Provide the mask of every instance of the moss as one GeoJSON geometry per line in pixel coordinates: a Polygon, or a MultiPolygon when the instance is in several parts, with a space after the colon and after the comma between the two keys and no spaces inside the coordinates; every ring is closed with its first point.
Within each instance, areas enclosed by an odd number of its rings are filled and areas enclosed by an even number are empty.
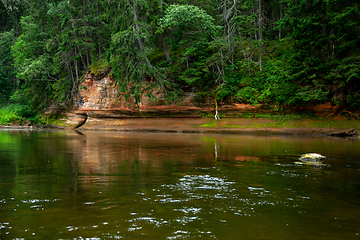
{"type": "Polygon", "coordinates": [[[235,125],[224,125],[220,127],[224,128],[240,128],[243,126],[235,125]]]}
{"type": "Polygon", "coordinates": [[[61,126],[65,125],[66,119],[65,119],[66,117],[62,115],[50,115],[52,116],[47,115],[43,115],[39,117],[39,119],[42,123],[52,125],[57,125],[61,126]]]}
{"type": "Polygon", "coordinates": [[[210,128],[217,127],[218,122],[209,122],[205,124],[198,126],[201,127],[210,128]]]}
{"type": "Polygon", "coordinates": [[[347,120],[342,120],[324,119],[320,119],[309,123],[307,127],[326,128],[339,128],[339,129],[343,128],[347,128],[360,129],[360,123],[359,121],[347,120]]]}

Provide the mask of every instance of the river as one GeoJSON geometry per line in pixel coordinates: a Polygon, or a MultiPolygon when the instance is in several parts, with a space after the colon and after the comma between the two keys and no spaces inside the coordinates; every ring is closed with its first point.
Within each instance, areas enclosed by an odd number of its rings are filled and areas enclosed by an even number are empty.
{"type": "Polygon", "coordinates": [[[215,239],[360,239],[360,139],[303,136],[245,135],[221,135],[84,131],[2,130],[0,134],[0,239],[215,239]],[[301,154],[310,152],[319,153],[327,157],[324,161],[329,167],[298,166],[294,164],[301,154]]]}

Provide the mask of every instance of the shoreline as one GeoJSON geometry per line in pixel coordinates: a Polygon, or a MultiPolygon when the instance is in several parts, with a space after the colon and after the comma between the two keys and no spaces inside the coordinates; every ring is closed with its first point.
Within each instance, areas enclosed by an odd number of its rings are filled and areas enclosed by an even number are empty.
{"type": "Polygon", "coordinates": [[[276,120],[257,118],[224,118],[220,121],[210,118],[130,118],[122,119],[100,118],[90,118],[78,130],[96,130],[119,131],[163,132],[186,133],[232,134],[252,134],[303,135],[317,135],[334,136],[338,135],[349,136],[356,136],[360,135],[360,125],[359,121],[329,120],[298,119],[292,120],[276,120]]]}
{"type": "Polygon", "coordinates": [[[246,134],[263,135],[309,135],[359,138],[360,132],[360,121],[356,120],[332,119],[296,119],[280,120],[257,118],[224,118],[220,121],[210,118],[198,117],[200,118],[102,118],[88,117],[82,126],[75,128],[76,125],[69,120],[56,124],[47,125],[43,127],[25,126],[0,126],[0,129],[28,129],[33,130],[38,129],[56,129],[86,131],[108,131],[131,132],[154,132],[177,133],[194,133],[217,134],[235,134],[242,135],[246,134]]]}

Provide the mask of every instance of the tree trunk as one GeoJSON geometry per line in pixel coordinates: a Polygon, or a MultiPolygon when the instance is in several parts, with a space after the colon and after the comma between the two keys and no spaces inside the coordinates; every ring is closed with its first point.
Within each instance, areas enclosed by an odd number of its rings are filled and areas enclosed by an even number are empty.
{"type": "MultiPolygon", "coordinates": [[[[47,30],[46,13],[44,16],[43,25],[44,23],[44,32],[48,31],[47,30]]],[[[43,6],[45,12],[46,10],[46,1],[44,0],[43,2],[43,6]]]]}
{"type": "MultiPolygon", "coordinates": [[[[166,29],[165,31],[162,35],[163,50],[164,50],[165,59],[169,64],[173,64],[172,63],[170,59],[170,51],[169,47],[166,42],[165,39],[166,33],[166,29]]],[[[160,11],[160,15],[163,16],[163,1],[161,0],[159,0],[160,11]]]]}
{"type": "MultiPolygon", "coordinates": [[[[140,51],[141,50],[143,49],[143,45],[140,37],[140,28],[138,24],[138,20],[136,4],[134,0],[133,3],[133,13],[135,29],[137,33],[137,39],[140,51]]],[[[146,63],[149,67],[153,67],[152,66],[150,62],[146,56],[145,59],[144,59],[146,63]]]]}
{"type": "MultiPolygon", "coordinates": [[[[88,5],[86,0],[84,0],[84,17],[85,33],[85,39],[87,39],[87,23],[86,8],[89,8],[89,13],[90,11],[90,7],[88,5]]],[[[90,61],[89,57],[90,55],[88,47],[87,46],[85,47],[86,49],[86,61],[87,65],[86,70],[90,65],[90,61]]],[[[91,32],[90,34],[90,39],[91,37],[91,32]]],[[[86,44],[86,42],[84,43],[86,44]]],[[[89,4],[90,6],[90,3],[89,4]]]]}
{"type": "MultiPolygon", "coordinates": [[[[75,71],[76,77],[76,81],[80,80],[79,79],[79,75],[78,64],[77,60],[74,60],[75,71]]],[[[75,56],[77,56],[76,46],[75,49],[75,56]]]]}
{"type": "Polygon", "coordinates": [[[259,40],[260,44],[259,51],[259,60],[260,72],[262,72],[262,9],[261,0],[258,0],[258,13],[259,17],[258,15],[259,21],[259,40]]]}
{"type": "Polygon", "coordinates": [[[217,99],[217,95],[216,93],[214,101],[215,107],[215,117],[214,115],[215,119],[216,120],[221,121],[219,114],[218,107],[217,99]]]}
{"type": "Polygon", "coordinates": [[[100,37],[99,30],[100,26],[99,17],[99,2],[97,2],[96,15],[97,13],[97,37],[98,51],[99,57],[101,54],[101,50],[100,37]]]}
{"type": "MultiPolygon", "coordinates": [[[[282,5],[280,2],[280,19],[279,20],[283,19],[282,18],[282,5]]],[[[279,24],[279,39],[281,39],[281,24],[279,24]]]]}
{"type": "MultiPolygon", "coordinates": [[[[164,53],[166,61],[170,64],[172,64],[171,60],[170,59],[170,51],[169,47],[166,43],[164,39],[164,36],[163,39],[163,45],[164,53]]],[[[164,34],[165,36],[165,33],[164,34]]]]}

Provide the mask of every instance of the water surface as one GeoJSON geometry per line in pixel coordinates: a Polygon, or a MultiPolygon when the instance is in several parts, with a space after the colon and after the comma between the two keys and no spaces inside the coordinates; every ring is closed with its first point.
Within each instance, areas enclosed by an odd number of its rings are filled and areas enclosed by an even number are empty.
{"type": "Polygon", "coordinates": [[[319,137],[251,136],[184,134],[122,133],[115,132],[10,131],[0,131],[0,239],[196,239],[200,238],[207,239],[360,239],[360,141],[347,139],[319,137]],[[324,162],[332,166],[323,168],[293,165],[300,155],[308,152],[315,152],[327,156],[324,162]]]}

